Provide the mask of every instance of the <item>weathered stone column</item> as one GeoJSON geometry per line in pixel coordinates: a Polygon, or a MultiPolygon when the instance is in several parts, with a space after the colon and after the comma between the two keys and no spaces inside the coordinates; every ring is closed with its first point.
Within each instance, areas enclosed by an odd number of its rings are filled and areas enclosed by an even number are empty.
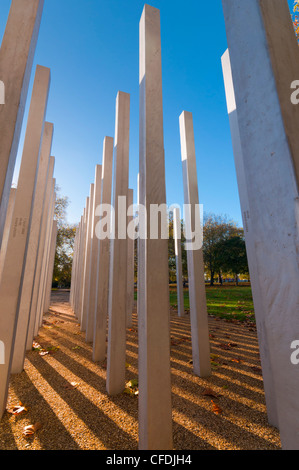
{"type": "MultiPolygon", "coordinates": [[[[294,33],[287,1],[275,0],[223,0],[223,6],[234,89],[240,140],[241,144],[249,205],[246,221],[250,219],[246,241],[251,237],[254,243],[255,258],[251,258],[252,250],[248,249],[249,265],[256,263],[255,271],[260,288],[257,297],[262,294],[263,313],[266,337],[258,331],[267,342],[262,348],[269,349],[269,362],[273,377],[279,427],[283,449],[299,450],[299,405],[297,397],[299,385],[298,365],[292,362],[293,342],[299,340],[299,325],[298,306],[299,302],[298,219],[299,147],[298,143],[299,107],[291,102],[291,85],[299,76],[299,52],[294,33]]],[[[253,298],[256,293],[253,286],[253,298]]]]}
{"type": "Polygon", "coordinates": [[[208,321],[206,299],[202,245],[202,238],[200,241],[200,246],[196,246],[196,241],[194,238],[194,248],[192,245],[191,233],[195,233],[195,236],[199,237],[198,228],[196,225],[196,216],[198,224],[199,214],[199,199],[198,194],[197,171],[192,114],[184,111],[180,117],[181,150],[182,156],[184,192],[185,207],[189,206],[190,212],[185,214],[186,219],[185,222],[187,228],[186,241],[191,246],[187,250],[189,289],[190,312],[193,362],[193,369],[195,374],[201,377],[208,377],[211,373],[211,365],[208,321]]]}
{"type": "Polygon", "coordinates": [[[115,150],[115,163],[113,205],[115,212],[115,220],[114,224],[115,236],[111,241],[110,275],[108,313],[109,318],[108,331],[107,370],[106,388],[109,395],[115,395],[123,392],[125,385],[126,339],[126,319],[127,271],[127,197],[129,173],[129,142],[130,120],[130,94],[119,92],[117,96],[116,105],[115,150]]]}
{"type": "Polygon", "coordinates": [[[43,319],[44,312],[45,296],[46,298],[47,281],[49,268],[51,255],[51,243],[53,230],[56,199],[56,192],[53,199],[52,214],[51,220],[50,218],[48,226],[47,247],[44,259],[44,266],[43,281],[40,299],[39,307],[40,317],[39,328],[41,328],[43,319]]]}
{"type": "Polygon", "coordinates": [[[97,300],[97,291],[98,261],[99,245],[99,241],[96,236],[95,231],[95,212],[98,207],[101,203],[102,181],[102,166],[97,164],[95,172],[94,195],[93,207],[92,211],[91,242],[91,256],[90,279],[90,284],[89,301],[87,318],[86,335],[86,342],[93,342],[94,332],[95,319],[95,315],[97,300]]]}
{"type": "Polygon", "coordinates": [[[180,211],[177,207],[173,211],[173,219],[174,241],[175,246],[176,268],[177,293],[178,315],[180,316],[184,316],[184,295],[183,288],[182,265],[182,261],[181,238],[181,222],[180,211]]]}
{"type": "Polygon", "coordinates": [[[1,274],[4,263],[7,247],[9,236],[12,220],[14,206],[15,202],[16,192],[17,189],[12,187],[10,191],[9,202],[8,206],[6,219],[4,229],[1,248],[0,253],[0,283],[1,281],[1,274]]]}
{"type": "MultiPolygon", "coordinates": [[[[139,307],[139,301],[140,283],[139,261],[140,259],[140,236],[138,236],[137,241],[137,315],[138,317],[139,307]]],[[[138,218],[138,229],[139,231],[140,217],[140,213],[139,209],[140,201],[140,176],[138,172],[137,181],[137,198],[138,218]]]]}
{"type": "Polygon", "coordinates": [[[56,250],[57,234],[58,229],[56,220],[54,220],[53,223],[51,242],[49,257],[49,266],[46,283],[45,299],[44,306],[44,313],[48,312],[48,311],[50,307],[53,276],[54,269],[55,255],[56,250]]]}
{"type": "Polygon", "coordinates": [[[79,291],[80,285],[81,273],[80,269],[82,257],[82,242],[84,234],[84,218],[85,208],[82,217],[81,215],[80,228],[80,236],[78,242],[76,266],[76,272],[75,289],[73,303],[73,309],[76,316],[77,318],[78,306],[79,291]]]}
{"type": "Polygon", "coordinates": [[[49,253],[49,248],[53,222],[55,206],[56,198],[55,188],[56,184],[56,179],[53,182],[53,189],[51,199],[50,211],[48,215],[46,230],[45,242],[42,263],[41,275],[39,285],[37,305],[35,326],[34,337],[38,336],[38,333],[42,323],[43,311],[43,304],[45,288],[45,278],[47,269],[49,253]]]}
{"type": "Polygon", "coordinates": [[[86,247],[87,229],[88,215],[89,211],[90,199],[88,196],[86,199],[86,204],[83,215],[84,219],[83,233],[82,240],[82,245],[81,247],[82,253],[80,257],[80,277],[78,291],[78,304],[77,309],[75,312],[77,315],[80,324],[81,324],[82,316],[82,302],[83,298],[84,280],[84,270],[86,254],[86,247]]]}
{"type": "MultiPolygon", "coordinates": [[[[127,270],[127,327],[132,327],[132,316],[134,304],[134,248],[135,240],[128,235],[128,246],[127,251],[128,249],[127,270]]],[[[133,218],[133,190],[128,188],[128,208],[131,208],[131,211],[128,215],[128,225],[134,223],[133,218]]]]}
{"type": "Polygon", "coordinates": [[[140,450],[166,450],[172,448],[172,415],[171,392],[170,355],[170,317],[169,294],[168,251],[168,239],[163,239],[158,233],[158,239],[150,239],[150,205],[155,204],[166,204],[162,92],[161,42],[160,35],[160,11],[145,4],[140,24],[140,203],[146,207],[147,213],[146,227],[147,233],[147,240],[139,239],[139,261],[138,265],[139,287],[138,297],[139,335],[139,446],[140,450]]]}
{"type": "Polygon", "coordinates": [[[94,192],[94,182],[90,186],[89,206],[86,233],[86,249],[84,269],[83,289],[82,298],[81,323],[81,331],[86,333],[87,318],[89,302],[90,284],[91,261],[92,239],[92,228],[94,192]]]}
{"type": "Polygon", "coordinates": [[[0,366],[0,416],[2,416],[6,406],[9,381],[18,315],[18,310],[28,245],[28,236],[31,227],[32,207],[34,199],[36,179],[40,156],[40,149],[49,90],[50,78],[50,69],[43,67],[37,66],[32,95],[24,144],[22,160],[20,170],[12,223],[1,280],[0,289],[0,341],[4,342],[6,363],[0,366]]]}
{"type": "Polygon", "coordinates": [[[37,260],[35,270],[33,288],[30,309],[29,320],[27,332],[26,345],[26,351],[31,351],[33,342],[35,324],[37,308],[38,296],[40,284],[42,266],[43,256],[45,245],[48,215],[51,208],[52,199],[55,188],[55,183],[53,179],[53,175],[55,162],[55,159],[52,155],[50,158],[50,164],[47,183],[43,214],[42,213],[41,230],[39,241],[37,260]]]}
{"type": "Polygon", "coordinates": [[[39,30],[43,8],[44,0],[29,0],[25,2],[18,0],[12,0],[8,19],[0,50],[0,80],[3,82],[5,90],[5,104],[0,106],[0,138],[1,142],[0,151],[0,247],[2,239],[8,204],[10,191],[18,148],[28,90],[32,67],[39,30]]]}
{"type": "Polygon", "coordinates": [[[243,155],[240,137],[234,89],[232,78],[230,59],[228,49],[222,58],[222,63],[226,94],[228,111],[232,140],[237,177],[240,201],[241,205],[246,246],[254,304],[254,308],[259,340],[259,346],[263,376],[263,380],[267,410],[269,423],[273,426],[278,427],[278,422],[277,409],[272,367],[270,361],[268,340],[267,339],[267,330],[265,326],[265,319],[263,303],[262,287],[258,280],[256,253],[254,245],[254,241],[250,213],[251,213],[245,172],[243,155]]]}
{"type": "Polygon", "coordinates": [[[73,310],[74,312],[75,310],[76,302],[78,287],[78,283],[79,275],[78,268],[80,257],[80,246],[82,235],[83,221],[83,217],[82,215],[76,231],[73,259],[72,272],[71,288],[70,299],[71,306],[73,310]]]}
{"type": "Polygon", "coordinates": [[[77,267],[79,251],[80,236],[81,230],[81,224],[82,218],[81,216],[81,220],[76,229],[73,252],[72,273],[71,278],[70,297],[69,301],[72,308],[74,311],[74,302],[76,290],[77,274],[77,267]]]}
{"type": "MultiPolygon", "coordinates": [[[[106,339],[107,329],[108,307],[109,276],[110,254],[110,228],[111,230],[110,217],[110,211],[106,216],[107,218],[105,223],[107,236],[101,237],[98,256],[98,290],[95,322],[93,348],[93,361],[104,361],[106,354],[106,339]]],[[[111,203],[112,178],[113,160],[113,149],[114,141],[112,137],[105,137],[103,146],[102,173],[102,192],[101,205],[103,210],[106,205],[107,210],[111,203]]],[[[102,214],[95,214],[104,218],[104,213],[102,214]]],[[[97,226],[96,229],[96,235],[101,235],[97,233],[97,226]]],[[[102,231],[104,232],[104,226],[102,231]]]]}
{"type": "Polygon", "coordinates": [[[33,287],[35,268],[37,260],[38,247],[41,230],[42,213],[44,208],[44,201],[46,197],[45,191],[47,184],[48,173],[50,168],[50,155],[52,143],[53,131],[53,125],[46,122],[45,124],[42,142],[40,159],[37,178],[35,194],[32,212],[32,221],[29,236],[23,283],[22,282],[20,302],[18,309],[18,321],[11,373],[21,373],[23,368],[25,349],[26,334],[28,326],[29,316],[33,287]]]}

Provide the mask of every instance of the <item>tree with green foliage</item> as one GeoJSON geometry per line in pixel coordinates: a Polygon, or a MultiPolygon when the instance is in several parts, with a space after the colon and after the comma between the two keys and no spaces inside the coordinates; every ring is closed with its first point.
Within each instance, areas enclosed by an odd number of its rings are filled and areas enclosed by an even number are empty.
{"type": "Polygon", "coordinates": [[[236,235],[229,238],[219,243],[219,251],[221,259],[221,264],[222,268],[225,272],[230,273],[234,276],[236,284],[238,286],[238,274],[247,274],[249,273],[247,257],[246,248],[244,237],[240,235],[236,235]]]}
{"type": "MultiPolygon", "coordinates": [[[[69,204],[69,198],[61,196],[57,198],[55,206],[55,218],[57,222],[58,229],[57,234],[57,240],[55,257],[53,279],[53,287],[69,288],[71,283],[71,279],[73,255],[74,244],[77,227],[74,225],[69,225],[66,220],[66,211],[69,204]]],[[[56,192],[59,192],[59,188],[56,186],[56,192]]]]}
{"type": "Polygon", "coordinates": [[[295,0],[294,2],[292,18],[296,35],[299,43],[299,15],[298,17],[299,11],[299,0],[295,0]]]}
{"type": "Polygon", "coordinates": [[[222,251],[221,247],[223,242],[234,236],[242,236],[243,232],[243,229],[239,228],[236,223],[230,220],[226,216],[211,214],[205,214],[204,218],[203,233],[203,251],[205,267],[209,274],[210,280],[210,285],[213,286],[215,282],[215,278],[217,275],[222,285],[223,262],[222,257],[222,251]]]}

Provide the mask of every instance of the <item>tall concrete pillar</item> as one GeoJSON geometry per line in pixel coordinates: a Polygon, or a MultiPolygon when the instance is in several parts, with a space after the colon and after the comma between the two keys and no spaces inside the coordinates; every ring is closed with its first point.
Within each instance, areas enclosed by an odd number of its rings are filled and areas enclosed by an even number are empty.
{"type": "Polygon", "coordinates": [[[77,289],[78,271],[78,264],[79,256],[80,242],[82,227],[82,216],[79,224],[76,230],[73,255],[72,272],[71,284],[70,295],[70,304],[73,310],[75,310],[75,302],[77,289]]]}
{"type": "Polygon", "coordinates": [[[80,269],[82,257],[83,255],[82,250],[84,231],[84,218],[85,208],[81,217],[80,226],[80,237],[78,243],[78,251],[76,265],[76,281],[74,297],[74,302],[73,309],[76,316],[78,319],[78,312],[79,296],[80,292],[79,291],[80,287],[81,271],[80,269]]]}
{"type": "Polygon", "coordinates": [[[273,426],[279,427],[277,412],[276,396],[274,387],[272,366],[270,362],[269,349],[263,303],[262,287],[258,281],[258,274],[256,270],[257,265],[256,254],[254,243],[251,218],[247,216],[251,213],[245,172],[244,167],[244,161],[240,137],[237,112],[231,68],[229,52],[228,49],[222,58],[222,63],[226,94],[228,111],[232,140],[235,163],[242,214],[248,261],[250,272],[251,285],[254,296],[254,308],[259,340],[259,347],[263,376],[263,380],[267,410],[269,423],[273,426]]]}
{"type": "MultiPolygon", "coordinates": [[[[202,242],[200,247],[194,246],[195,250],[190,247],[187,251],[189,287],[190,312],[193,362],[193,369],[195,374],[201,377],[208,377],[211,373],[209,333],[205,286],[202,242]]],[[[185,222],[189,233],[194,232],[196,228],[196,216],[199,216],[199,202],[197,176],[197,170],[194,139],[193,120],[192,114],[184,111],[180,117],[181,152],[182,156],[184,191],[185,206],[190,206],[189,216],[185,222]]],[[[186,234],[187,242],[191,245],[193,240],[188,239],[186,234]]]]}
{"type": "MultiPolygon", "coordinates": [[[[132,316],[134,304],[134,246],[135,242],[134,238],[128,236],[128,246],[127,251],[128,249],[127,270],[127,327],[132,327],[132,316]]],[[[133,223],[133,189],[128,189],[128,208],[132,208],[128,216],[128,225],[133,223]]]]}
{"type": "Polygon", "coordinates": [[[298,365],[292,361],[293,343],[299,339],[299,325],[298,306],[299,302],[298,219],[299,147],[298,143],[299,107],[293,104],[291,98],[291,83],[299,77],[299,52],[294,33],[287,1],[275,0],[223,0],[223,6],[234,89],[236,113],[249,203],[249,208],[245,215],[246,240],[250,265],[256,264],[255,270],[256,280],[253,285],[253,296],[259,304],[259,294],[263,305],[263,320],[257,323],[258,329],[264,324],[266,336],[259,329],[258,334],[261,340],[268,342],[262,345],[262,350],[269,350],[269,364],[272,371],[279,427],[283,449],[299,450],[299,406],[297,398],[299,383],[298,365]],[[254,256],[247,239],[251,239],[255,251],[254,256]],[[257,282],[260,290],[254,290],[257,282]]]}
{"type": "MultiPolygon", "coordinates": [[[[107,329],[108,307],[109,277],[110,253],[110,228],[108,226],[108,232],[107,236],[100,239],[98,258],[98,290],[95,321],[93,347],[93,362],[104,361],[106,355],[106,339],[107,329]]],[[[102,207],[111,205],[112,178],[113,160],[113,153],[114,139],[111,137],[105,137],[103,147],[102,172],[102,192],[101,205],[102,207]]],[[[110,214],[106,214],[108,217],[108,224],[110,221],[110,214]]]]}
{"type": "Polygon", "coordinates": [[[9,236],[12,220],[14,206],[15,202],[16,192],[17,189],[12,187],[10,191],[9,202],[8,206],[6,219],[4,229],[1,248],[0,253],[0,283],[1,281],[1,274],[4,263],[7,247],[9,236]]]}
{"type": "Polygon", "coordinates": [[[12,0],[7,23],[0,50],[0,80],[4,83],[5,93],[5,104],[0,106],[0,131],[1,135],[0,158],[0,247],[2,239],[15,163],[18,150],[20,136],[32,67],[39,31],[43,8],[44,0],[31,0],[24,2],[17,0],[12,0]]]}
{"type": "Polygon", "coordinates": [[[86,334],[86,342],[93,342],[94,333],[95,317],[96,306],[97,302],[98,270],[98,265],[99,241],[96,236],[95,231],[95,212],[98,207],[101,203],[102,181],[102,166],[97,164],[95,172],[94,195],[92,214],[91,237],[92,238],[91,245],[91,256],[90,279],[90,286],[89,299],[87,319],[86,334]]]}
{"type": "Polygon", "coordinates": [[[181,238],[181,223],[180,210],[176,207],[173,212],[173,219],[174,241],[175,246],[176,268],[177,295],[178,313],[179,316],[184,316],[184,297],[183,286],[182,265],[182,261],[181,238]]]}
{"type": "Polygon", "coordinates": [[[55,190],[53,176],[55,162],[55,158],[51,155],[46,189],[45,194],[45,198],[41,224],[41,231],[39,239],[37,258],[35,269],[34,277],[33,288],[30,307],[29,319],[27,331],[26,342],[26,351],[31,351],[33,342],[37,308],[38,299],[38,295],[40,287],[42,266],[43,257],[45,246],[46,233],[48,216],[51,209],[51,204],[54,191],[55,190]]]}
{"type": "Polygon", "coordinates": [[[81,243],[82,243],[81,250],[82,248],[82,253],[80,257],[80,278],[78,284],[79,285],[78,290],[78,306],[76,312],[80,325],[82,322],[82,303],[83,299],[84,281],[84,272],[86,253],[87,226],[88,222],[88,217],[90,202],[89,195],[86,199],[86,204],[83,215],[84,220],[83,229],[83,234],[81,243]]]}
{"type": "MultiPolygon", "coordinates": [[[[140,238],[138,235],[137,242],[137,315],[138,317],[139,307],[139,302],[140,298],[139,294],[140,288],[140,272],[139,268],[140,252],[140,238]]],[[[137,181],[137,198],[138,218],[138,229],[139,231],[140,210],[139,212],[140,198],[140,176],[138,172],[137,181]]]]}
{"type": "Polygon", "coordinates": [[[170,354],[170,316],[169,293],[168,250],[168,240],[162,238],[159,233],[157,239],[150,239],[150,208],[152,204],[166,204],[164,148],[163,121],[160,20],[160,13],[158,9],[145,5],[140,23],[140,203],[146,207],[147,215],[146,225],[147,233],[147,240],[140,239],[140,256],[138,268],[139,284],[138,300],[139,333],[139,450],[166,450],[172,448],[172,417],[171,394],[170,354]]]}
{"type": "Polygon", "coordinates": [[[76,229],[75,237],[73,249],[73,257],[72,266],[71,281],[70,294],[69,301],[70,305],[74,310],[74,301],[75,289],[77,270],[76,271],[77,265],[76,266],[77,261],[78,251],[78,246],[80,230],[80,227],[81,221],[76,229]]]}
{"type": "Polygon", "coordinates": [[[53,276],[55,257],[56,247],[57,237],[57,233],[58,229],[56,220],[54,220],[52,229],[51,242],[49,256],[49,267],[46,280],[45,300],[44,305],[44,313],[48,312],[48,311],[50,307],[53,276]]]}
{"type": "Polygon", "coordinates": [[[38,171],[35,194],[32,212],[32,221],[29,236],[27,254],[24,272],[24,277],[21,289],[20,303],[18,309],[18,320],[12,366],[11,373],[21,373],[23,369],[23,363],[24,359],[26,334],[28,326],[29,316],[33,287],[35,268],[37,260],[38,247],[41,228],[42,213],[44,208],[44,201],[46,197],[45,192],[50,164],[50,155],[52,143],[53,131],[53,125],[46,122],[45,124],[42,142],[40,160],[38,171]]]}
{"type": "Polygon", "coordinates": [[[86,333],[87,317],[89,304],[90,282],[91,263],[92,237],[93,206],[94,196],[94,182],[90,186],[89,206],[86,233],[86,248],[84,270],[83,288],[82,299],[81,322],[81,331],[86,333]]]}
{"type": "Polygon", "coordinates": [[[115,212],[115,219],[114,224],[115,236],[111,241],[110,273],[109,292],[108,314],[109,318],[108,331],[107,368],[106,388],[109,395],[115,395],[123,392],[125,387],[126,335],[127,264],[127,197],[129,174],[129,142],[130,120],[130,94],[119,92],[117,96],[116,105],[116,112],[114,168],[115,168],[114,179],[113,205],[115,212]]]}
{"type": "MultiPolygon", "coordinates": [[[[54,188],[52,193],[51,204],[51,208],[48,217],[47,223],[45,243],[43,257],[40,284],[38,293],[38,297],[35,326],[34,337],[38,336],[38,332],[42,325],[43,313],[43,309],[45,293],[45,289],[46,275],[48,270],[49,256],[50,244],[52,232],[53,222],[55,209],[56,197],[56,193],[54,188]]],[[[56,183],[56,180],[54,179],[53,183],[55,189],[56,183]]]]}
{"type": "Polygon", "coordinates": [[[44,121],[48,97],[50,81],[50,69],[43,67],[37,66],[32,95],[24,144],[22,160],[20,170],[11,230],[0,285],[0,328],[1,340],[5,347],[6,364],[0,365],[0,416],[2,416],[6,406],[9,381],[18,315],[18,309],[20,301],[21,288],[24,277],[24,273],[28,244],[28,237],[31,227],[32,207],[34,199],[37,171],[39,163],[41,142],[44,126],[44,121]]]}

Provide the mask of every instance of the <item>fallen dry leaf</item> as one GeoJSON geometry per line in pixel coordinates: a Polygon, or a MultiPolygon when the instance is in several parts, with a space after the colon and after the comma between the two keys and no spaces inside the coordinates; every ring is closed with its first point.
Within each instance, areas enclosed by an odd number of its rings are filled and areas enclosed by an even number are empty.
{"type": "Polygon", "coordinates": [[[49,352],[47,351],[42,351],[38,354],[41,356],[44,356],[49,354],[49,352]]]}
{"type": "Polygon", "coordinates": [[[212,400],[211,401],[213,405],[212,410],[216,415],[217,413],[217,415],[222,413],[222,409],[212,400]]]}
{"type": "Polygon", "coordinates": [[[76,388],[79,384],[80,383],[72,382],[70,383],[67,384],[67,386],[66,384],[64,388],[68,389],[72,389],[76,388]]]}
{"type": "Polygon", "coordinates": [[[240,363],[243,361],[239,358],[234,359],[236,358],[234,358],[230,360],[233,362],[240,363]]]}
{"type": "Polygon", "coordinates": [[[24,412],[28,411],[26,407],[21,403],[19,403],[19,405],[14,406],[12,409],[8,410],[8,413],[15,415],[19,415],[23,413],[24,412]]]}
{"type": "Polygon", "coordinates": [[[34,435],[41,427],[41,423],[35,423],[37,424],[25,426],[23,434],[25,437],[29,437],[34,435]]]}
{"type": "Polygon", "coordinates": [[[215,393],[217,392],[214,392],[211,388],[207,388],[203,391],[202,395],[205,396],[207,396],[217,398],[220,396],[215,393]]]}

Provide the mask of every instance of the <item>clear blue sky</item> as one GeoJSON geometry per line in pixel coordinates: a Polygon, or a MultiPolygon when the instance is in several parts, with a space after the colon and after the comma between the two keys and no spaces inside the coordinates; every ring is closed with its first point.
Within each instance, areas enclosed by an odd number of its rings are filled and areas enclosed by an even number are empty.
{"type": "MultiPolygon", "coordinates": [[[[29,92],[20,148],[21,152],[36,63],[51,68],[51,86],[46,120],[54,123],[54,136],[52,154],[56,157],[55,176],[62,195],[69,196],[68,223],[77,223],[83,211],[90,184],[94,181],[95,165],[102,163],[102,145],[105,135],[114,137],[115,117],[115,101],[118,90],[131,94],[130,169],[130,186],[136,191],[139,158],[138,154],[139,138],[139,22],[144,4],[142,0],[45,0],[45,4],[29,92]]],[[[167,203],[183,204],[183,192],[179,129],[179,116],[183,110],[192,111],[194,120],[200,203],[204,204],[204,211],[227,215],[242,226],[241,215],[221,66],[221,57],[227,47],[221,0],[211,1],[152,0],[149,4],[161,10],[164,121],[167,203]]],[[[11,0],[0,0],[0,41],[3,35],[11,0]]],[[[16,168],[16,181],[20,156],[16,168]]]]}

